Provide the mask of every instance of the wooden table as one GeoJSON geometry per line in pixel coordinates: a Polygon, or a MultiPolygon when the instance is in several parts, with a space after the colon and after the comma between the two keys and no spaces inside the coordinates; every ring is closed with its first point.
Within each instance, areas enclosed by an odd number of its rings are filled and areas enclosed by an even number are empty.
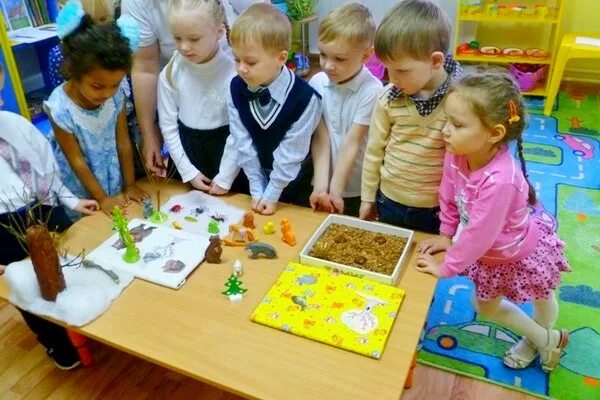
{"type": "MultiPolygon", "coordinates": [[[[326,215],[299,207],[282,205],[274,217],[256,216],[258,229],[269,219],[278,224],[283,216],[291,219],[298,242],[293,248],[283,243],[278,232],[274,235],[264,235],[259,231],[260,240],[273,244],[280,254],[277,260],[250,260],[241,248],[224,247],[222,264],[203,264],[195,270],[181,289],[173,290],[136,279],[114,302],[106,313],[80,330],[82,334],[152,362],[231,392],[251,398],[270,399],[400,399],[431,301],[436,279],[414,270],[415,245],[411,250],[411,257],[400,275],[398,286],[406,290],[406,297],[399,312],[381,360],[375,360],[254,323],[249,320],[250,314],[273,283],[288,261],[297,261],[299,252],[326,215]],[[241,303],[232,303],[221,294],[236,257],[243,261],[245,272],[242,279],[248,291],[241,303]]],[[[90,251],[111,235],[111,220],[101,213],[79,220],[64,236],[71,252],[84,248],[90,251]]],[[[225,197],[228,203],[245,209],[249,208],[249,197],[241,195],[225,197]]],[[[180,184],[170,184],[163,192],[164,199],[189,189],[180,184]]],[[[7,299],[8,290],[5,281],[0,278],[0,298],[7,299]]],[[[139,216],[142,207],[131,206],[129,216],[139,216]]],[[[428,235],[416,232],[415,241],[424,240],[428,235]]]]}

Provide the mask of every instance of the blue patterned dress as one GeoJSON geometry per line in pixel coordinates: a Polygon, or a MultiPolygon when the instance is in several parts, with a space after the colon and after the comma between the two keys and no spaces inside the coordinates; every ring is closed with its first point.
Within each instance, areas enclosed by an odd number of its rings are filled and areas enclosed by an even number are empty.
{"type": "MultiPolygon", "coordinates": [[[[64,91],[64,84],[62,84],[53,91],[48,100],[44,102],[44,108],[55,124],[67,132],[75,136],[85,160],[101,186],[109,196],[115,196],[123,191],[123,179],[117,151],[116,138],[116,127],[118,116],[123,107],[125,96],[123,89],[119,89],[115,95],[107,100],[98,109],[90,110],[82,108],[73,102],[64,91]]],[[[50,139],[55,156],[59,166],[61,180],[78,198],[91,198],[88,192],[73,171],[63,151],[52,134],[50,139]]]]}

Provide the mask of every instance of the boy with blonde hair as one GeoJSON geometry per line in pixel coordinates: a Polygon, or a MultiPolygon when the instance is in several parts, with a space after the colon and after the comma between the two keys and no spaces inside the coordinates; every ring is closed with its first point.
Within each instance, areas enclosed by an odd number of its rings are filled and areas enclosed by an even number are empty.
{"type": "Polygon", "coordinates": [[[322,95],[323,113],[323,122],[319,124],[313,141],[312,152],[315,172],[313,193],[310,200],[312,208],[358,216],[360,201],[362,162],[365,150],[369,123],[374,104],[383,86],[363,65],[372,53],[375,34],[375,24],[369,9],[360,4],[350,3],[334,10],[320,23],[318,42],[322,72],[317,73],[310,81],[310,85],[322,95]]]}
{"type": "Polygon", "coordinates": [[[428,0],[405,0],[395,6],[387,13],[377,31],[375,39],[375,52],[385,65],[388,71],[390,83],[378,98],[372,116],[368,142],[363,165],[360,218],[373,219],[378,215],[379,221],[433,233],[439,233],[438,189],[440,185],[445,148],[442,131],[446,118],[441,105],[453,80],[461,73],[460,67],[447,53],[449,45],[451,27],[447,14],[434,3],[428,0]]]}
{"type": "MultiPolygon", "coordinates": [[[[219,171],[231,171],[232,167],[226,164],[234,162],[243,169],[248,177],[252,199],[252,209],[262,214],[273,214],[279,200],[306,206],[311,192],[312,166],[309,152],[312,135],[321,117],[319,96],[306,82],[297,78],[285,65],[291,43],[291,26],[287,17],[271,4],[255,4],[240,15],[231,28],[230,41],[238,75],[232,79],[227,100],[231,133],[227,140],[219,171]]],[[[216,194],[223,194],[231,184],[231,179],[219,173],[214,179],[210,192],[216,194]]]]}

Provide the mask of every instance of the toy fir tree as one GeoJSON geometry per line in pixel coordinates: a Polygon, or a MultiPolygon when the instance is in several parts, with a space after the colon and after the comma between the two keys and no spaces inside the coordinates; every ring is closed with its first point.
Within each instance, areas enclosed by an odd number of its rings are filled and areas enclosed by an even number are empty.
{"type": "Polygon", "coordinates": [[[248,290],[240,286],[244,283],[232,274],[228,279],[225,285],[228,289],[221,293],[223,294],[232,297],[240,298],[242,294],[248,290]]]}
{"type": "Polygon", "coordinates": [[[136,246],[132,235],[128,228],[128,222],[124,215],[119,207],[115,206],[112,211],[113,219],[113,226],[118,232],[122,241],[126,248],[125,254],[124,252],[123,256],[123,260],[128,263],[134,263],[140,260],[140,256],[139,251],[136,246]]]}

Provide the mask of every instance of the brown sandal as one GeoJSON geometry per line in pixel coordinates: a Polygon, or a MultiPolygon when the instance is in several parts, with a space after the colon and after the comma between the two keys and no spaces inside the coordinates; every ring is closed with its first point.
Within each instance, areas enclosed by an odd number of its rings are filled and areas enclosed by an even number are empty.
{"type": "MultiPolygon", "coordinates": [[[[565,329],[561,329],[559,333],[560,335],[559,342],[555,347],[551,347],[551,345],[546,346],[545,348],[540,351],[540,361],[542,369],[547,373],[552,372],[559,364],[563,349],[568,345],[569,339],[569,331],[565,329]]],[[[548,329],[548,342],[550,342],[550,336],[552,330],[548,329]]]]}

